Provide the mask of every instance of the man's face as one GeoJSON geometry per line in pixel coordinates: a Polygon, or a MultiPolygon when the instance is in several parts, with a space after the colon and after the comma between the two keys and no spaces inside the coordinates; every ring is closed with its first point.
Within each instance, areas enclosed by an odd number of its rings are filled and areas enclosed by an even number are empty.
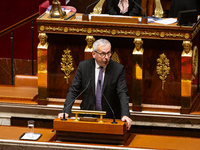
{"type": "Polygon", "coordinates": [[[97,53],[93,51],[92,53],[93,57],[96,61],[98,65],[103,67],[107,66],[110,60],[110,56],[106,55],[104,56],[106,57],[101,57],[99,53],[101,53],[106,54],[112,51],[111,50],[110,44],[105,44],[107,45],[102,46],[104,45],[98,45],[97,47],[97,51],[98,53],[97,53]]]}

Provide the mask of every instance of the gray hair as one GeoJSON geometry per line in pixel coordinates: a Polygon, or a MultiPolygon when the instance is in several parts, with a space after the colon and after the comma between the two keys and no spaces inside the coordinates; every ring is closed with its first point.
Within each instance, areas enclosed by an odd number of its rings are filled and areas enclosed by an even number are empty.
{"type": "Polygon", "coordinates": [[[111,43],[106,39],[101,39],[103,38],[96,40],[93,44],[93,51],[97,51],[97,46],[100,45],[104,46],[108,44],[110,44],[110,48],[111,47],[111,43]]]}

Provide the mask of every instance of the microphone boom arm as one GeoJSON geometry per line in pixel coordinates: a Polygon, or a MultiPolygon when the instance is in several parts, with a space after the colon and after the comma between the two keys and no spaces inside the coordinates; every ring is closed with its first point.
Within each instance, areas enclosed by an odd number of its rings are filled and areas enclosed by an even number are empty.
{"type": "Polygon", "coordinates": [[[91,79],[90,79],[85,89],[77,96],[76,96],[74,100],[69,103],[66,107],[65,109],[64,107],[63,113],[64,111],[63,119],[61,120],[66,120],[65,117],[65,112],[68,107],[82,94],[83,94],[88,87],[91,81],[91,79]]]}

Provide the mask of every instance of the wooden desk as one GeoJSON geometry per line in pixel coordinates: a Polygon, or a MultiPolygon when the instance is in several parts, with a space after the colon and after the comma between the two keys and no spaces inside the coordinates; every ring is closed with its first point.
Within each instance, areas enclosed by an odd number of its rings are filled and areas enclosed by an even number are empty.
{"type": "Polygon", "coordinates": [[[199,149],[200,145],[200,139],[198,138],[183,137],[167,136],[152,135],[136,134],[132,134],[128,142],[124,146],[122,145],[115,145],[95,144],[89,143],[67,142],[59,142],[53,141],[55,134],[51,129],[43,129],[35,128],[35,132],[39,133],[43,133],[42,134],[41,138],[37,141],[19,140],[19,138],[23,133],[27,131],[27,127],[0,126],[0,147],[7,150],[18,149],[27,149],[25,150],[32,149],[43,150],[48,148],[48,150],[63,149],[68,149],[81,150],[90,149],[109,150],[113,149],[114,150],[118,149],[125,150],[144,150],[144,149],[148,150],[152,149],[175,150],[173,149],[180,150],[189,150],[187,149],[195,150],[199,149]]]}
{"type": "MultiPolygon", "coordinates": [[[[138,110],[138,111],[151,109],[159,111],[165,109],[168,111],[174,110],[181,113],[190,113],[194,108],[197,102],[197,98],[199,90],[199,81],[196,75],[194,80],[190,78],[188,83],[185,86],[181,81],[186,73],[182,66],[182,59],[181,55],[183,51],[183,47],[182,45],[183,41],[188,41],[192,42],[192,51],[195,47],[200,48],[199,37],[199,22],[192,27],[184,26],[180,27],[175,24],[167,25],[163,25],[154,23],[150,24],[139,24],[104,22],[81,21],[81,14],[77,14],[75,20],[52,19],[48,19],[46,13],[37,19],[39,33],[46,33],[48,37],[48,42],[49,44],[47,57],[47,78],[45,79],[47,82],[47,93],[46,97],[50,102],[52,98],[66,98],[67,92],[73,80],[79,62],[85,59],[85,55],[84,50],[87,44],[85,40],[86,35],[91,35],[95,37],[95,39],[104,38],[108,39],[112,44],[112,49],[118,61],[125,66],[128,90],[128,93],[130,97],[130,102],[134,104],[132,110],[138,110]],[[132,53],[135,46],[133,42],[134,38],[141,38],[143,41],[144,52],[138,66],[141,68],[141,78],[137,81],[134,70],[135,65],[134,65],[132,53]],[[64,78],[64,74],[61,70],[61,65],[60,65],[63,53],[67,49],[71,50],[69,54],[72,58],[74,71],[70,73],[69,83],[67,84],[64,78]],[[157,73],[157,59],[160,58],[161,54],[164,54],[169,61],[169,65],[170,69],[163,87],[165,87],[162,90],[162,82],[157,73]],[[188,97],[184,99],[182,90],[184,87],[186,91],[191,91],[188,97]],[[192,85],[193,81],[197,82],[197,86],[192,85]]],[[[191,70],[185,69],[189,72],[189,76],[191,76],[191,70]]]]}

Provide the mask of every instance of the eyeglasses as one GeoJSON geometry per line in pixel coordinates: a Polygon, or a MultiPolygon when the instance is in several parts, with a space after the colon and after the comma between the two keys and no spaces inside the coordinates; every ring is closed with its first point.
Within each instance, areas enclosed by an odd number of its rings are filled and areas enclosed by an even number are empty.
{"type": "Polygon", "coordinates": [[[112,54],[112,52],[104,53],[100,53],[96,51],[94,52],[97,53],[101,56],[99,57],[105,58],[106,56],[106,54],[109,58],[112,54]]]}

